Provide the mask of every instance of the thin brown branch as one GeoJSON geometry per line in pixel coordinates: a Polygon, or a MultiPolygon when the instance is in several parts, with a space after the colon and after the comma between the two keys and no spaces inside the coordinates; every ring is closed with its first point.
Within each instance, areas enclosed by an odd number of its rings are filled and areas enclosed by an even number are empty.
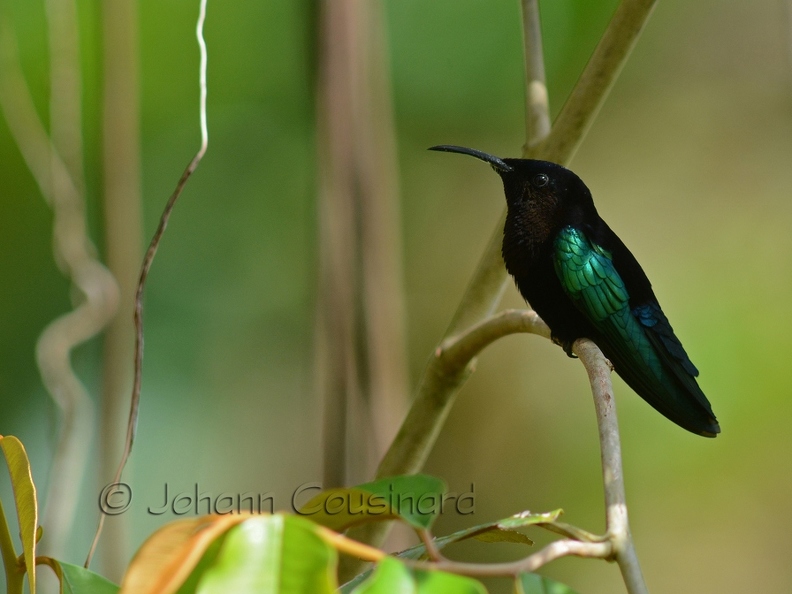
{"type": "MultiPolygon", "coordinates": [[[[143,307],[143,297],[149,272],[173,210],[188,180],[204,156],[208,146],[208,135],[206,102],[207,96],[207,51],[203,33],[206,11],[207,0],[200,0],[199,15],[196,27],[196,34],[200,51],[199,80],[200,95],[199,104],[199,112],[201,135],[201,146],[184,171],[175,188],[168,200],[162,214],[157,228],[144,257],[135,295],[134,325],[136,334],[133,383],[128,424],[123,454],[112,483],[119,482],[134,443],[139,409],[144,344],[143,307]]],[[[89,565],[102,531],[105,515],[101,514],[97,529],[85,563],[85,568],[89,565]]]]}
{"type": "Polygon", "coordinates": [[[426,529],[418,529],[416,531],[425,548],[426,553],[431,561],[437,563],[446,560],[436,545],[434,538],[430,531],[426,529]]]}
{"type": "Polygon", "coordinates": [[[551,543],[541,550],[523,559],[514,562],[486,564],[462,563],[447,560],[435,563],[414,562],[409,564],[416,568],[429,568],[472,577],[495,577],[516,576],[522,573],[533,572],[545,565],[557,559],[568,556],[608,559],[612,553],[610,542],[595,543],[583,542],[572,540],[561,540],[551,543]]]}

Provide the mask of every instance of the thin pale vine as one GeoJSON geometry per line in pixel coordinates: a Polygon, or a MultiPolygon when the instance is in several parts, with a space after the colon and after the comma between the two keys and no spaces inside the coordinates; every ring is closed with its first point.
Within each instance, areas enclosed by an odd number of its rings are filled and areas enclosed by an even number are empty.
{"type": "MultiPolygon", "coordinates": [[[[94,432],[94,405],[72,369],[69,356],[73,343],[64,348],[61,343],[70,336],[74,339],[83,315],[76,309],[53,321],[40,335],[36,349],[37,361],[43,377],[55,369],[61,370],[47,382],[47,389],[63,411],[59,440],[54,452],[50,469],[42,521],[47,527],[48,537],[42,547],[46,553],[56,556],[64,555],[68,536],[73,522],[94,432]]],[[[88,240],[85,221],[81,96],[80,39],[76,3],[72,0],[47,0],[45,13],[48,31],[50,74],[50,135],[53,147],[68,170],[76,194],[54,181],[52,205],[56,219],[67,220],[69,210],[78,209],[80,220],[71,233],[83,235],[88,240]]],[[[103,304],[88,306],[101,326],[93,326],[98,333],[110,323],[117,312],[119,295],[116,282],[107,269],[99,263],[92,245],[86,245],[81,255],[70,251],[63,240],[56,247],[56,256],[63,260],[65,269],[75,285],[80,286],[89,304],[98,300],[89,293],[96,291],[96,286],[105,286],[98,294],[112,295],[112,308],[107,310],[103,304]],[[87,268],[94,270],[94,280],[87,284],[81,271],[87,268]]],[[[54,228],[64,225],[55,220],[54,228]]]]}
{"type": "Polygon", "coordinates": [[[75,7],[69,2],[51,2],[47,12],[51,32],[50,40],[52,92],[50,125],[53,133],[48,133],[37,111],[21,67],[14,32],[6,14],[0,18],[0,103],[13,138],[44,199],[53,211],[53,249],[56,262],[63,273],[81,293],[82,301],[71,310],[52,321],[42,332],[36,344],[36,360],[44,385],[61,414],[58,442],[53,454],[44,517],[49,528],[46,546],[55,553],[62,550],[74,516],[93,431],[93,405],[86,389],[71,367],[70,354],[74,348],[99,333],[112,319],[117,311],[118,291],[114,278],[98,259],[87,230],[83,192],[80,128],[79,115],[79,80],[78,39],[75,7]]]}
{"type": "MultiPolygon", "coordinates": [[[[205,154],[208,146],[207,102],[207,66],[208,56],[203,31],[205,21],[207,0],[200,0],[199,15],[196,27],[196,34],[200,51],[199,79],[200,95],[199,101],[201,144],[199,149],[184,171],[175,188],[168,200],[162,214],[157,228],[146,252],[141,269],[135,296],[134,324],[136,334],[133,383],[129,416],[124,451],[113,481],[113,485],[119,482],[134,443],[139,409],[144,344],[143,325],[143,297],[149,272],[160,243],[176,203],[190,177],[195,170],[205,154]]],[[[105,516],[101,513],[96,533],[84,565],[88,567],[101,534],[105,516]]]]}

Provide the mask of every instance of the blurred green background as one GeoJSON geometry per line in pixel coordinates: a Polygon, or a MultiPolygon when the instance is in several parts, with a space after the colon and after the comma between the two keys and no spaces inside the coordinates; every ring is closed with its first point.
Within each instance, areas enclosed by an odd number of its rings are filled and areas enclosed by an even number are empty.
{"type": "MultiPolygon", "coordinates": [[[[616,379],[630,520],[646,579],[653,592],[786,591],[792,581],[788,535],[792,525],[792,366],[787,359],[792,291],[792,82],[789,4],[781,1],[662,0],[571,167],[588,183],[600,212],[642,263],[673,326],[701,371],[700,379],[724,431],[715,441],[698,438],[667,422],[616,379]]],[[[130,552],[172,515],[152,516],[145,508],[161,506],[164,483],[173,491],[272,492],[283,509],[298,485],[321,480],[321,413],[312,376],[317,262],[314,86],[316,7],[305,0],[210,2],[205,34],[209,45],[209,151],[178,205],[150,278],[146,301],[146,356],[138,440],[125,478],[133,487],[130,552]]],[[[521,28],[518,0],[387,0],[386,9],[399,152],[410,377],[413,386],[443,333],[503,206],[500,182],[486,167],[469,160],[425,152],[427,146],[443,143],[473,146],[501,156],[517,156],[524,141],[521,28]]],[[[566,521],[596,532],[605,528],[596,425],[583,368],[546,340],[514,335],[488,349],[458,400],[426,468],[458,492],[475,485],[475,518],[443,516],[438,533],[527,510],[566,509],[566,521]]],[[[0,329],[0,433],[17,435],[27,447],[42,494],[58,421],[34,365],[34,344],[44,325],[70,307],[69,283],[59,274],[51,256],[51,216],[0,117],[0,329]]],[[[161,208],[197,145],[197,54],[193,34],[197,3],[164,1],[140,3],[143,189],[146,242],[156,226],[161,208]]],[[[555,0],[541,3],[552,111],[557,113],[617,3],[555,0]]],[[[98,1],[81,3],[89,216],[94,240],[101,248],[98,1]]],[[[43,114],[48,88],[43,6],[18,0],[11,3],[26,76],[43,114]]],[[[601,562],[565,558],[542,572],[589,594],[622,591],[617,568],[601,562]]],[[[82,563],[95,525],[100,477],[88,471],[68,561],[82,563]]],[[[101,343],[96,339],[75,351],[74,365],[94,396],[100,387],[101,343]]],[[[460,547],[460,554],[484,560],[515,558],[526,551],[503,544],[460,547]]],[[[512,286],[503,305],[523,306],[512,286]]],[[[1,480],[0,497],[10,502],[9,482],[1,480]]],[[[509,591],[504,581],[488,583],[494,591],[509,591]]]]}

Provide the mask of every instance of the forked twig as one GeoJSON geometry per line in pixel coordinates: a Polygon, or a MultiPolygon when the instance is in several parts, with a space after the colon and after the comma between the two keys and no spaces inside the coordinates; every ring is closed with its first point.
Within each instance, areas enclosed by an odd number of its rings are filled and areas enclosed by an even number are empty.
{"type": "MultiPolygon", "coordinates": [[[[621,69],[650,15],[657,0],[622,0],[573,91],[560,113],[547,137],[537,143],[531,136],[537,130],[529,131],[524,156],[550,160],[564,164],[569,162],[621,69]]],[[[457,361],[452,367],[464,371],[446,374],[448,362],[435,355],[427,364],[411,409],[378,469],[377,478],[419,472],[438,436],[458,392],[472,370],[467,361],[457,361]]],[[[502,232],[505,216],[504,211],[481,258],[440,347],[477,325],[486,324],[500,301],[508,279],[501,255],[502,232]]],[[[537,115],[543,106],[541,94],[531,91],[539,88],[537,81],[544,86],[543,69],[538,69],[542,49],[536,2],[524,0],[523,7],[526,12],[523,17],[526,57],[527,114],[526,125],[544,121],[537,115]]],[[[386,522],[362,526],[355,536],[365,542],[379,544],[387,533],[388,527],[386,522]]]]}

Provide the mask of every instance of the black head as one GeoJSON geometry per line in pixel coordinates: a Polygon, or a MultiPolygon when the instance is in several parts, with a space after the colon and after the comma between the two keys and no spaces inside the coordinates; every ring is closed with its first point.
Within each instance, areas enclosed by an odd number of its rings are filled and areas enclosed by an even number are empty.
{"type": "Polygon", "coordinates": [[[429,148],[436,151],[453,152],[470,155],[489,163],[502,179],[510,217],[532,227],[537,239],[543,239],[553,231],[570,224],[580,224],[598,217],[589,190],[576,174],[562,166],[551,162],[529,159],[501,158],[473,149],[458,146],[441,145],[429,148]]]}

